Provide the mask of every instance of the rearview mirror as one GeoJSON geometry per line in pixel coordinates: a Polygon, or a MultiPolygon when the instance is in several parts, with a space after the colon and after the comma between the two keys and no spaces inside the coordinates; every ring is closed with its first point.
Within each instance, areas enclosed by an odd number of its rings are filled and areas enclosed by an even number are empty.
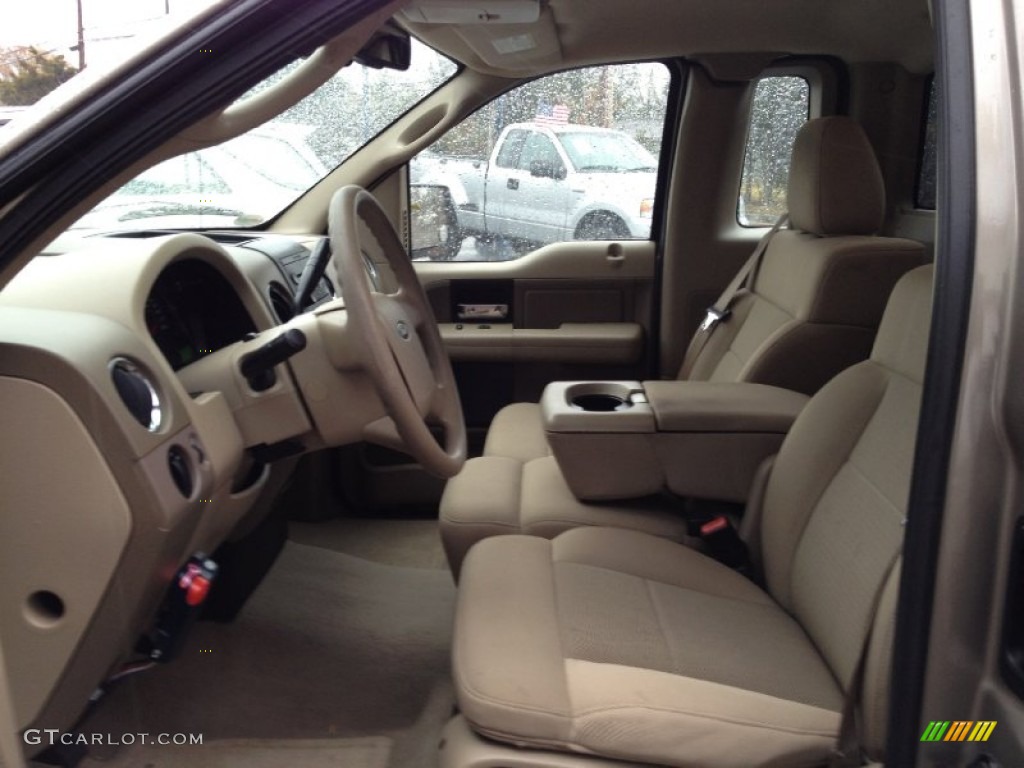
{"type": "Polygon", "coordinates": [[[401,70],[408,70],[411,60],[411,43],[409,33],[390,22],[386,22],[367,42],[354,57],[355,61],[365,66],[376,69],[383,68],[401,70]]]}

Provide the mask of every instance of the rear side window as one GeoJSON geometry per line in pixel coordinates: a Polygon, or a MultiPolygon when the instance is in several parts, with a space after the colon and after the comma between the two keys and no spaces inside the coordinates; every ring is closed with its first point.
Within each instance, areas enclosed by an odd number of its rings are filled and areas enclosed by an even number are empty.
{"type": "Polygon", "coordinates": [[[915,202],[916,208],[932,210],[936,208],[937,143],[937,109],[939,96],[933,79],[929,88],[925,116],[925,123],[922,139],[915,202]]]}
{"type": "Polygon", "coordinates": [[[737,204],[737,222],[743,226],[754,227],[772,225],[787,209],[787,188],[792,148],[798,131],[810,115],[810,86],[805,78],[797,76],[770,76],[759,79],[753,97],[743,169],[737,204]]]}

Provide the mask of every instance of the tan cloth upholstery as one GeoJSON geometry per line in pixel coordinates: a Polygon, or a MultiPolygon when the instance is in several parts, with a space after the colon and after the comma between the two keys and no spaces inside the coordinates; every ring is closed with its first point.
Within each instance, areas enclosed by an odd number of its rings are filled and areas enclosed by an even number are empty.
{"type": "MultiPolygon", "coordinates": [[[[719,324],[693,365],[689,378],[697,381],[763,383],[812,395],[836,374],[867,357],[891,289],[902,275],[925,262],[924,245],[910,240],[868,236],[881,226],[885,205],[881,174],[869,142],[858,124],[845,116],[811,119],[800,131],[794,148],[789,185],[791,230],[778,231],[768,246],[751,288],[737,295],[730,318],[719,324]]],[[[538,405],[517,402],[499,411],[489,428],[483,455],[506,456],[526,462],[550,454],[538,405]]],[[[442,534],[448,533],[444,522],[449,515],[460,520],[459,539],[469,542],[471,509],[456,508],[456,503],[474,503],[460,474],[449,481],[441,506],[442,534]]],[[[509,496],[506,517],[511,521],[516,500],[509,496]]],[[[489,534],[482,525],[478,538],[489,534]]]]}
{"type": "Polygon", "coordinates": [[[519,536],[492,537],[475,545],[466,559],[457,604],[453,658],[456,690],[463,715],[480,733],[519,745],[576,751],[629,761],[710,768],[824,764],[838,734],[843,699],[870,624],[874,621],[861,700],[867,749],[876,756],[882,746],[903,521],[908,496],[930,309],[932,270],[926,266],[904,277],[895,290],[871,357],[824,386],[798,418],[774,464],[765,491],[761,527],[767,591],[691,549],[638,531],[581,527],[549,540],[519,536]],[[876,594],[881,594],[877,615],[870,615],[876,594]]]}
{"type": "Polygon", "coordinates": [[[621,502],[589,503],[579,501],[571,492],[553,456],[547,456],[526,461],[503,456],[484,456],[466,465],[457,484],[450,485],[444,496],[442,539],[448,561],[457,577],[465,554],[471,546],[482,538],[499,534],[520,533],[551,538],[569,529],[582,526],[604,526],[628,528],[679,541],[686,537],[686,525],[679,514],[666,514],[666,502],[659,497],[621,502]]]}
{"type": "Polygon", "coordinates": [[[734,318],[720,325],[693,366],[690,379],[718,381],[746,381],[768,384],[812,394],[837,373],[868,356],[885,304],[896,281],[907,271],[923,263],[923,246],[917,242],[893,238],[863,237],[824,238],[791,230],[778,232],[771,242],[752,290],[738,298],[734,318]]]}
{"type": "Polygon", "coordinates": [[[786,756],[798,760],[827,753],[835,738],[842,701],[841,690],[799,625],[748,580],[693,550],[637,532],[592,528],[571,530],[552,541],[523,536],[497,537],[479,543],[470,554],[460,591],[453,650],[460,711],[478,731],[495,738],[633,760],[682,765],[726,765],[746,768],[786,756]]]}
{"type": "Polygon", "coordinates": [[[808,121],[802,128],[795,141],[791,162],[787,198],[790,220],[794,228],[818,235],[868,235],[876,233],[883,223],[885,212],[885,198],[883,178],[871,145],[860,125],[847,117],[831,116],[808,121]]]}
{"type": "Polygon", "coordinates": [[[538,403],[523,403],[510,404],[501,409],[495,416],[488,431],[484,448],[484,455],[510,457],[525,461],[531,459],[550,455],[551,451],[544,431],[538,403]]]}

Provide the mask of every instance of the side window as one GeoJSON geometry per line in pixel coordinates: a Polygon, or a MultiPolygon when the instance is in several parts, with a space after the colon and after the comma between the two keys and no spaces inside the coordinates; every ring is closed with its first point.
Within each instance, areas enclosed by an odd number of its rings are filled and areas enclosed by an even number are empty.
{"type": "Polygon", "coordinates": [[[587,68],[555,74],[527,83],[490,102],[417,155],[410,163],[410,243],[414,259],[512,260],[549,243],[591,239],[650,239],[661,145],[670,83],[670,71],[660,62],[587,68]]]}
{"type": "Polygon", "coordinates": [[[499,168],[513,169],[518,167],[519,157],[528,133],[522,130],[514,130],[509,132],[496,158],[495,163],[499,168]]]}
{"type": "Polygon", "coordinates": [[[916,208],[922,209],[935,210],[936,206],[937,146],[937,123],[938,93],[933,79],[929,88],[925,116],[924,132],[922,138],[915,201],[916,208]]]}
{"type": "Polygon", "coordinates": [[[772,225],[787,209],[786,197],[791,153],[797,132],[809,116],[810,102],[810,88],[807,80],[797,76],[770,76],[759,79],[753,97],[743,169],[737,205],[737,220],[742,226],[753,227],[772,225]]]}
{"type": "Polygon", "coordinates": [[[550,138],[538,132],[531,132],[526,140],[521,153],[518,165],[518,169],[536,176],[546,176],[552,178],[558,178],[561,172],[565,170],[554,144],[550,138]]]}

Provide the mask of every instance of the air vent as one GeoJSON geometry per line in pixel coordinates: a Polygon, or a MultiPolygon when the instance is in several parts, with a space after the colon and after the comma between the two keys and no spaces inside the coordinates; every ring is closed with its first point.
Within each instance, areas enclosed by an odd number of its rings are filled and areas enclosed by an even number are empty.
{"type": "Polygon", "coordinates": [[[173,482],[183,497],[188,498],[192,495],[194,484],[191,467],[184,449],[177,445],[172,445],[168,451],[168,466],[173,482]]]}
{"type": "Polygon", "coordinates": [[[276,281],[270,283],[268,291],[270,301],[273,312],[279,323],[285,323],[292,319],[295,315],[294,304],[294,299],[288,290],[282,285],[276,281]]]}
{"type": "Polygon", "coordinates": [[[161,426],[163,419],[162,405],[155,386],[137,364],[125,358],[116,358],[110,365],[112,379],[116,389],[125,406],[138,423],[151,432],[157,431],[161,426]]]}

